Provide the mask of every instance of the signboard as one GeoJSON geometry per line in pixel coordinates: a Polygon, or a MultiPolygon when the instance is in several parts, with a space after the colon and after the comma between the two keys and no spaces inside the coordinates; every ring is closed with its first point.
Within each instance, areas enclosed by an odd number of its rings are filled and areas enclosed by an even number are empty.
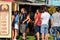
{"type": "Polygon", "coordinates": [[[11,2],[0,2],[0,38],[11,38],[11,2]]]}
{"type": "Polygon", "coordinates": [[[58,6],[60,6],[60,0],[49,0],[49,5],[58,6]]]}
{"type": "Polygon", "coordinates": [[[3,0],[1,1],[6,1],[13,2],[15,0],[3,0]]]}

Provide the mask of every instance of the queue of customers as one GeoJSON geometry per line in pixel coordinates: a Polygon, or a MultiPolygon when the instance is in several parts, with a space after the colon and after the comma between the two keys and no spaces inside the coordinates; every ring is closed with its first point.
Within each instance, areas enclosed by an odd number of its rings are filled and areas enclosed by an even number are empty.
{"type": "MultiPolygon", "coordinates": [[[[33,25],[34,25],[34,29],[35,29],[36,40],[40,40],[41,39],[41,40],[50,40],[48,39],[49,20],[51,20],[51,27],[53,29],[54,35],[53,37],[54,37],[54,40],[59,40],[59,37],[60,35],[59,35],[60,34],[59,32],[60,32],[60,12],[59,12],[59,9],[57,7],[56,12],[54,14],[52,14],[52,16],[47,12],[47,8],[45,7],[42,9],[43,12],[41,13],[39,9],[36,10],[36,12],[33,18],[34,18],[34,24],[33,25]],[[59,36],[57,37],[57,35],[59,36]],[[42,39],[41,38],[42,38],[42,39]]],[[[22,8],[20,13],[18,14],[18,12],[15,12],[14,15],[12,15],[12,40],[18,40],[16,38],[18,34],[18,28],[22,34],[22,40],[28,40],[26,39],[26,30],[28,27],[28,23],[31,22],[31,16],[30,16],[30,13],[27,12],[25,8],[22,8]],[[20,29],[19,28],[20,27],[20,29]],[[19,26],[20,25],[20,26],[19,26]],[[19,27],[18,27],[19,26],[19,27]]]]}

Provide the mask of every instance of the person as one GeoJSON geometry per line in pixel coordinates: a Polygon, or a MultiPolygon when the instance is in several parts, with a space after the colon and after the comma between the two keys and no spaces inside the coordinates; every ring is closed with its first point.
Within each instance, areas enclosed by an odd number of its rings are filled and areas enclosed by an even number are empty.
{"type": "Polygon", "coordinates": [[[11,16],[12,22],[12,40],[14,39],[14,19],[15,17],[13,13],[12,14],[12,18],[11,16]]]}
{"type": "Polygon", "coordinates": [[[13,31],[12,31],[14,38],[13,36],[13,40],[18,40],[16,39],[17,35],[18,31],[17,33],[18,28],[18,24],[19,20],[18,12],[17,11],[13,14],[15,15],[11,17],[14,17],[12,21],[13,21],[13,25],[12,23],[13,27],[13,31]]]}
{"type": "Polygon", "coordinates": [[[53,30],[54,34],[54,40],[58,40],[57,37],[57,32],[59,37],[60,35],[59,36],[60,28],[60,17],[59,8],[56,8],[56,12],[53,14],[52,15],[51,26],[53,30]]]}
{"type": "Polygon", "coordinates": [[[50,28],[50,35],[54,34],[53,33],[53,29],[51,28],[51,24],[52,14],[50,14],[50,26],[49,24],[50,28]]]}
{"type": "Polygon", "coordinates": [[[27,14],[26,9],[24,8],[21,9],[20,18],[20,31],[22,34],[22,40],[26,40],[26,31],[28,24],[30,20],[30,16],[28,15],[27,14]]]}
{"type": "Polygon", "coordinates": [[[42,21],[41,26],[41,30],[42,36],[42,40],[48,40],[48,33],[49,23],[48,25],[49,21],[50,15],[47,11],[47,8],[45,6],[43,9],[43,12],[41,16],[42,21]]]}
{"type": "Polygon", "coordinates": [[[36,36],[37,40],[40,40],[40,35],[39,37],[40,32],[41,22],[41,14],[38,8],[36,11],[35,18],[34,16],[35,22],[34,21],[35,28],[36,36]]]}

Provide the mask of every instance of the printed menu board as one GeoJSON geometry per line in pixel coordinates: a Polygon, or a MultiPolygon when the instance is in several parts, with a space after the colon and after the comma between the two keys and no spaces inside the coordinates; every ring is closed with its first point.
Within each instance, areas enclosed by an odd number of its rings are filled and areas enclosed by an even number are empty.
{"type": "Polygon", "coordinates": [[[0,38],[11,38],[11,2],[0,2],[0,38]]]}

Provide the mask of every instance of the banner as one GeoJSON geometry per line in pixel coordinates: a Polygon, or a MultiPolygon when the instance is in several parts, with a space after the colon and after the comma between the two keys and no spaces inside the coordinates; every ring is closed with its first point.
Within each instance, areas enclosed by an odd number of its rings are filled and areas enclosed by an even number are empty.
{"type": "Polygon", "coordinates": [[[11,11],[12,13],[11,9],[12,11],[11,7],[12,9],[11,2],[0,2],[0,38],[11,38],[11,11]]]}
{"type": "Polygon", "coordinates": [[[49,0],[49,5],[58,6],[60,6],[60,0],[49,0]]]}

